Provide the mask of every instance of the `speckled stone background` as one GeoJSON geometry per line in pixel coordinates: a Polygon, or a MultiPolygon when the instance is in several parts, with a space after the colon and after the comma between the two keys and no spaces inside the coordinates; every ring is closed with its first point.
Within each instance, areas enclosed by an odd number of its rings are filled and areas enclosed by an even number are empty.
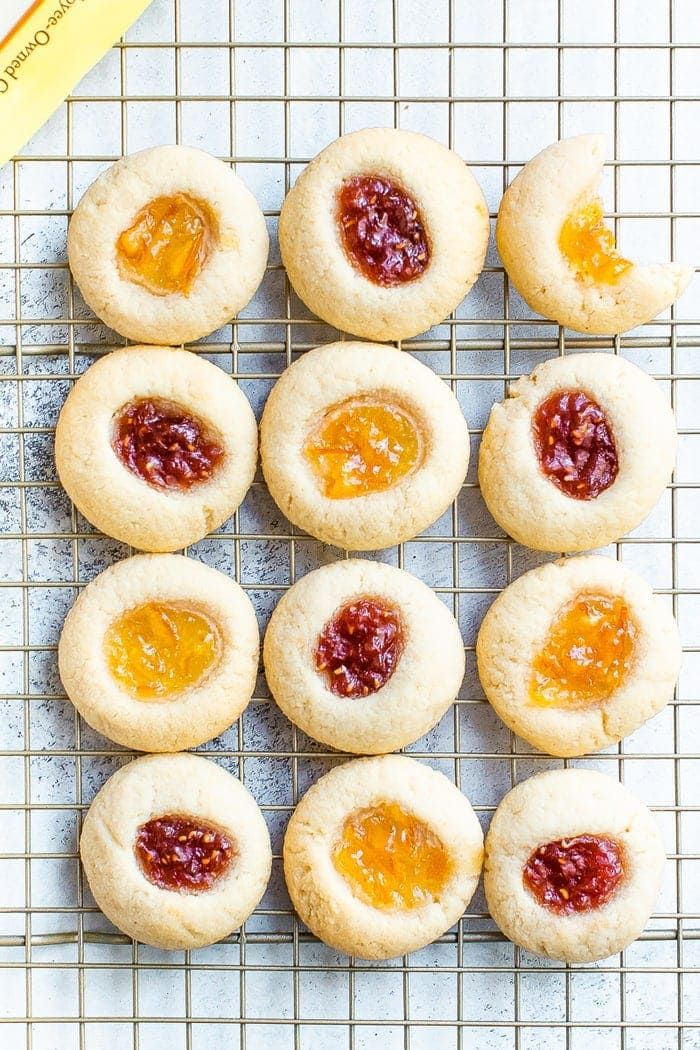
{"type": "MultiPolygon", "coordinates": [[[[497,934],[479,890],[458,928],[421,953],[386,964],[352,963],[309,938],[292,916],[278,861],[283,830],[295,800],[337,758],[293,730],[271,702],[261,675],[255,699],[236,726],[200,750],[244,778],[266,813],[276,856],[269,892],[239,938],[193,953],[166,953],[125,942],[100,914],[81,880],[76,848],[80,816],[106,777],[131,757],[81,723],[60,688],[55,649],[62,621],[80,586],[130,551],[79,518],[55,480],[51,429],[74,376],[120,339],[90,316],[64,265],[68,212],[95,176],[124,152],[177,140],[231,159],[268,214],[273,246],[265,282],[236,325],[212,334],[201,351],[239,381],[258,413],[275,378],[297,352],[338,336],[309,315],[286,286],[276,242],[277,214],[286,189],[313,154],[343,131],[380,123],[421,130],[453,146],[472,164],[493,212],[519,165],[561,134],[603,130],[610,144],[603,193],[626,255],[698,261],[700,179],[698,77],[700,14],[695,0],[649,3],[638,0],[503,0],[502,4],[475,0],[287,0],[155,0],[147,12],[0,176],[0,877],[0,1043],[4,1050],[265,1048],[420,1050],[697,1050],[700,1046],[700,809],[699,766],[700,456],[700,292],[697,281],[670,316],[616,340],[583,339],[533,316],[505,280],[493,243],[477,286],[451,320],[411,342],[409,349],[452,383],[472,429],[474,454],[492,402],[502,397],[506,382],[553,354],[596,347],[623,354],[660,379],[673,398],[682,438],[675,482],[635,534],[606,552],[638,570],[674,604],[687,652],[676,701],[616,749],[579,763],[621,778],[657,812],[670,858],[656,911],[643,938],[624,953],[595,965],[569,968],[522,953],[497,934]]],[[[534,753],[507,732],[482,698],[472,648],[483,612],[506,582],[544,559],[507,541],[485,510],[476,486],[475,457],[456,505],[420,539],[376,555],[426,579],[459,617],[469,665],[458,702],[433,731],[408,750],[456,780],[487,826],[494,807],[513,782],[561,763],[534,753]]],[[[187,552],[240,579],[265,624],[282,588],[307,571],[344,554],[294,533],[257,480],[234,520],[187,552]]]]}

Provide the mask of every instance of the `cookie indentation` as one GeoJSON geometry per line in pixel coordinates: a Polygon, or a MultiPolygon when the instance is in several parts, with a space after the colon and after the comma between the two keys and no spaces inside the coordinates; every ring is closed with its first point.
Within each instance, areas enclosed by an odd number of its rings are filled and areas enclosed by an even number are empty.
{"type": "Polygon", "coordinates": [[[367,398],[353,398],[331,407],[306,442],[304,452],[325,496],[331,499],[348,499],[390,489],[418,467],[422,454],[422,439],[418,425],[405,409],[392,402],[367,398]]]}
{"type": "Polygon", "coordinates": [[[544,645],[533,660],[529,692],[531,702],[540,705],[587,705],[605,701],[626,681],[633,663],[637,627],[628,606],[621,598],[595,594],[585,594],[579,596],[559,613],[552,625],[544,645]]]}
{"type": "Polygon", "coordinates": [[[116,242],[116,251],[122,275],[156,295],[165,295],[175,293],[188,294],[210,255],[215,239],[215,221],[208,205],[181,192],[170,196],[160,196],[152,200],[136,214],[131,225],[121,233],[116,242]]]}
{"type": "Polygon", "coordinates": [[[584,834],[576,837],[557,840],[538,846],[530,856],[523,870],[523,880],[526,887],[543,907],[560,915],[599,909],[611,900],[625,875],[622,846],[615,839],[584,834]]]}
{"type": "Polygon", "coordinates": [[[333,853],[334,866],[356,894],[374,907],[380,909],[413,909],[438,898],[450,876],[451,864],[448,852],[432,829],[397,803],[385,802],[351,813],[344,822],[340,839],[333,853]]]}
{"type": "Polygon", "coordinates": [[[200,683],[218,661],[221,645],[217,627],[206,615],[193,609],[169,603],[153,601],[129,610],[111,624],[106,634],[104,645],[109,671],[118,684],[138,700],[147,701],[166,700],[200,683]]]}
{"type": "Polygon", "coordinates": [[[318,639],[315,653],[316,669],[323,674],[329,688],[336,695],[346,697],[364,697],[381,689],[391,677],[400,658],[403,647],[403,630],[398,610],[378,599],[363,598],[344,605],[324,627],[318,639]]]}
{"type": "Polygon", "coordinates": [[[184,892],[202,892],[211,888],[227,871],[236,855],[236,848],[230,836],[206,822],[175,814],[167,814],[144,823],[138,830],[134,846],[137,860],[146,879],[161,889],[184,892]]]}
{"type": "Polygon", "coordinates": [[[423,220],[415,202],[402,187],[386,178],[374,175],[351,177],[343,183],[338,195],[338,221],[344,248],[351,262],[373,283],[389,287],[410,282],[421,276],[430,263],[430,246],[423,220]]]}
{"type": "Polygon", "coordinates": [[[126,468],[155,488],[186,490],[209,479],[224,455],[223,448],[208,434],[202,421],[177,406],[161,400],[145,399],[128,403],[116,414],[112,444],[115,452],[126,468]]]}
{"type": "Polygon", "coordinates": [[[617,477],[619,467],[616,447],[611,426],[604,412],[598,404],[580,390],[557,391],[538,406],[533,418],[533,430],[536,448],[541,468],[547,478],[568,496],[581,500],[593,500],[611,486],[617,477]]]}
{"type": "Polygon", "coordinates": [[[602,203],[598,198],[594,198],[568,215],[560,229],[559,240],[559,248],[566,260],[574,269],[578,277],[586,281],[614,286],[633,265],[631,261],[621,256],[615,246],[615,238],[613,232],[604,224],[602,203]]]}

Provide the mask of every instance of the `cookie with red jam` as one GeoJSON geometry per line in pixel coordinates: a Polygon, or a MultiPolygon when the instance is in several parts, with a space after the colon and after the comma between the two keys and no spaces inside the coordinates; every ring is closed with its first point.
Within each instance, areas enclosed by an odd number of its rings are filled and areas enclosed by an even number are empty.
{"type": "Polygon", "coordinates": [[[352,559],[331,563],[304,576],[285,593],[273,613],[265,635],[264,659],[267,681],[278,706],[309,736],[336,749],[361,754],[385,753],[412,743],[436,724],[455,699],[463,679],[465,663],[464,648],[459,628],[450,611],[424,583],[402,570],[383,563],[352,559]]]}
{"type": "Polygon", "coordinates": [[[127,748],[144,751],[177,751],[201,745],[228,729],[247,706],[254,690],[258,665],[259,637],[256,616],[248,596],[233,579],[199,561],[170,553],[133,556],[115,564],[86,584],[66,618],[58,646],[59,673],[67,694],[84,719],[97,731],[127,748]]]}
{"type": "Polygon", "coordinates": [[[262,813],[244,785],[222,767],[191,753],[149,755],[128,763],[111,776],[94,799],[85,818],[80,841],[80,856],[93,898],[112,924],[134,939],[161,949],[190,949],[212,944],[238,929],[254,910],[266,889],[271,869],[270,839],[262,813]]]}
{"type": "Polygon", "coordinates": [[[228,165],[200,150],[176,144],[147,149],[120,159],[97,178],[78,203],[68,230],[68,257],[72,274],[86,302],[108,326],[133,341],[170,345],[194,341],[227,324],[251,299],[262,279],[267,261],[269,241],[264,216],[255,198],[228,165]]]}
{"type": "Polygon", "coordinates": [[[418,950],[442,935],[462,916],[476,888],[482,867],[483,833],[468,799],[441,773],[405,756],[386,755],[350,761],[324,775],[302,798],[290,820],[284,840],[284,872],[291,900],[301,919],[316,936],[335,949],[366,959],[385,959],[418,950]]]}
{"type": "Polygon", "coordinates": [[[273,499],[290,521],[319,539],[350,550],[376,550],[412,538],[441,516],[456,496],[464,480],[469,460],[469,432],[457,399],[446,383],[433,370],[393,347],[354,342],[337,342],[308,352],[286,369],[270,394],[261,421],[261,453],[263,473],[273,499]]]}
{"type": "Polygon", "coordinates": [[[677,437],[673,412],[661,385],[629,361],[614,354],[583,353],[550,359],[511,385],[504,401],[493,405],[482,439],[479,460],[479,480],[484,500],[497,523],[517,541],[534,549],[557,552],[589,550],[609,544],[637,527],[652,510],[671,478],[676,456],[677,437]]]}
{"type": "Polygon", "coordinates": [[[369,128],[342,136],[327,147],[306,167],[285,199],[280,216],[279,236],[282,258],[294,290],[311,311],[336,328],[374,341],[407,339],[444,320],[470,291],[483,266],[489,234],[489,219],[484,197],[468,166],[457,154],[425,135],[387,128],[369,128]]]}
{"type": "Polygon", "coordinates": [[[253,411],[238,385],[218,367],[189,352],[168,347],[135,346],[117,350],[98,360],[78,379],[61,410],[56,431],[56,466],[63,487],[85,518],[102,531],[138,549],[159,552],[177,550],[199,540],[235,512],[253,480],[257,458],[257,427],[253,411]]]}
{"type": "Polygon", "coordinates": [[[660,888],[665,855],[658,825],[645,805],[617,781],[590,769],[566,769],[544,772],[518,784],[503,798],[492,820],[485,842],[484,887],[491,916],[506,936],[525,950],[565,962],[593,962],[621,952],[640,935],[652,912],[660,888]]]}
{"type": "Polygon", "coordinates": [[[538,750],[562,757],[577,756],[610,747],[631,733],[664,708],[672,696],[681,665],[681,640],[669,603],[655,594],[643,579],[614,559],[597,556],[581,556],[546,564],[522,575],[501,593],[487,612],[478,635],[476,649],[478,672],[487,698],[508,727],[538,750]]]}
{"type": "Polygon", "coordinates": [[[563,326],[585,333],[614,335],[645,324],[670,307],[687,287],[694,270],[678,263],[643,265],[632,262],[616,247],[614,233],[605,222],[603,201],[596,195],[604,164],[605,137],[597,133],[566,138],[546,148],[525,165],[503,195],[496,226],[497,246],[510,280],[532,309],[563,326]]]}

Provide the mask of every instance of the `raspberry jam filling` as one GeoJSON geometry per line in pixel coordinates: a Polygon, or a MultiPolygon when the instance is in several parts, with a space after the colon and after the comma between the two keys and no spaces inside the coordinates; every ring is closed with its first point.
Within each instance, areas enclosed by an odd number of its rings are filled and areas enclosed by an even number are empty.
{"type": "Polygon", "coordinates": [[[115,244],[121,272],[128,280],[141,285],[157,296],[175,293],[188,294],[209,256],[215,239],[215,221],[207,205],[185,194],[179,193],[170,196],[161,196],[150,201],[135,217],[130,227],[123,231],[115,244]]]}
{"type": "Polygon", "coordinates": [[[347,499],[387,490],[395,485],[416,468],[422,456],[422,439],[417,425],[404,409],[394,403],[366,398],[353,398],[331,407],[305,443],[304,454],[319,482],[324,495],[331,499],[347,499]]]}
{"type": "Polygon", "coordinates": [[[431,252],[427,234],[417,206],[405,190],[395,183],[383,177],[369,175],[350,178],[343,183],[338,195],[338,221],[345,251],[353,264],[373,283],[389,287],[412,281],[421,276],[429,264],[431,252]]]}
{"type": "Polygon", "coordinates": [[[227,834],[206,822],[175,814],[167,814],[151,820],[139,827],[134,846],[137,860],[146,880],[163,889],[184,892],[204,892],[226,873],[237,853],[234,842],[227,834]]]}
{"type": "Polygon", "coordinates": [[[403,650],[403,632],[398,610],[377,599],[363,598],[344,605],[325,626],[317,641],[315,656],[316,669],[323,674],[330,690],[336,695],[346,697],[364,697],[381,689],[392,676],[403,650]]]}
{"type": "Polygon", "coordinates": [[[523,882],[539,903],[548,910],[563,915],[600,909],[611,900],[625,875],[622,845],[613,839],[585,834],[575,837],[554,841],[538,846],[530,856],[523,870],[523,882]]]}
{"type": "Polygon", "coordinates": [[[614,234],[604,224],[602,202],[595,198],[568,215],[560,230],[559,239],[559,249],[580,278],[589,282],[615,285],[633,264],[616,250],[614,234]]]}
{"type": "Polygon", "coordinates": [[[137,476],[155,488],[186,490],[194,485],[208,480],[222,459],[224,451],[205,431],[204,424],[175,405],[161,400],[143,399],[126,404],[115,416],[112,447],[124,466],[137,476]]]}
{"type": "Polygon", "coordinates": [[[423,822],[395,802],[384,802],[374,806],[353,812],[345,820],[340,837],[332,856],[334,866],[356,895],[377,909],[413,909],[439,898],[452,872],[449,854],[436,834],[423,822]]]}
{"type": "Polygon", "coordinates": [[[618,460],[616,446],[610,425],[601,407],[580,390],[556,392],[538,406],[532,422],[535,445],[542,471],[560,490],[570,497],[581,500],[594,499],[613,484],[618,474],[618,460]]]}
{"type": "Polygon", "coordinates": [[[105,636],[105,652],[109,669],[117,683],[139,700],[150,701],[166,700],[196,685],[209,673],[219,658],[221,646],[218,628],[209,618],[196,610],[164,602],[149,602],[129,610],[110,625],[105,636]]]}
{"type": "Polygon", "coordinates": [[[531,702],[540,705],[564,705],[581,706],[605,701],[626,682],[633,663],[637,626],[626,603],[621,598],[595,594],[582,594],[561,610],[552,625],[544,645],[533,660],[529,691],[531,702]]]}

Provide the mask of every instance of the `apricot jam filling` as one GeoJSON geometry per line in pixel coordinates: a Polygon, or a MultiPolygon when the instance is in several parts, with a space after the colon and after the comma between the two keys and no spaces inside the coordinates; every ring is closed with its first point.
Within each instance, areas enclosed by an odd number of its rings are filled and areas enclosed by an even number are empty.
{"type": "Polygon", "coordinates": [[[338,194],[337,218],[345,252],[354,266],[373,283],[388,287],[413,281],[424,272],[430,261],[430,245],[423,221],[415,202],[402,187],[386,178],[374,175],[350,177],[342,185],[338,194]]]}
{"type": "Polygon", "coordinates": [[[352,398],[331,407],[308,438],[304,447],[304,454],[314,473],[325,496],[331,499],[347,499],[387,490],[395,485],[416,468],[422,457],[422,438],[418,425],[404,409],[392,402],[370,398],[352,398]]]}
{"type": "Polygon", "coordinates": [[[595,283],[615,285],[633,264],[616,251],[614,233],[604,224],[602,203],[598,198],[594,198],[569,214],[562,225],[559,235],[559,248],[565,258],[581,279],[595,283]]]}
{"type": "Polygon", "coordinates": [[[623,850],[620,843],[610,838],[584,834],[576,837],[554,841],[538,846],[530,856],[523,870],[523,883],[542,906],[560,915],[591,911],[602,907],[612,899],[625,875],[623,850]]]}
{"type": "Polygon", "coordinates": [[[129,280],[157,295],[176,293],[188,294],[210,255],[216,236],[216,223],[208,205],[183,193],[177,193],[171,196],[161,196],[153,199],[136,214],[131,225],[121,233],[116,242],[116,252],[122,274],[129,280]]]}
{"type": "Polygon", "coordinates": [[[235,844],[229,835],[209,823],[177,814],[167,814],[151,820],[139,827],[134,846],[137,861],[147,880],[162,889],[184,892],[204,892],[226,873],[237,854],[235,844]]]}
{"type": "Polygon", "coordinates": [[[595,594],[582,594],[561,610],[552,625],[544,645],[533,660],[529,689],[530,702],[538,705],[575,706],[595,704],[606,700],[626,681],[633,663],[637,626],[626,603],[621,598],[595,594]]]}
{"type": "Polygon", "coordinates": [[[156,488],[187,490],[193,485],[208,480],[222,459],[224,451],[214,438],[208,434],[203,422],[172,403],[156,399],[141,399],[125,405],[114,417],[112,447],[124,466],[132,473],[156,488]]]}
{"type": "Polygon", "coordinates": [[[381,689],[392,676],[403,650],[403,629],[398,611],[378,598],[361,598],[343,606],[324,627],[318,638],[315,653],[316,670],[323,674],[329,689],[336,695],[351,698],[364,697],[381,689]]]}
{"type": "Polygon", "coordinates": [[[205,614],[185,606],[156,601],[143,604],[127,611],[109,626],[105,636],[104,645],[109,671],[118,684],[137,699],[143,701],[157,701],[166,700],[196,685],[212,670],[220,656],[221,644],[218,628],[205,614]]]}
{"type": "Polygon", "coordinates": [[[541,468],[546,477],[568,496],[582,500],[594,499],[613,484],[618,474],[617,450],[610,425],[601,407],[580,390],[556,392],[539,405],[533,417],[532,425],[535,445],[541,468]]]}
{"type": "Polygon", "coordinates": [[[413,909],[439,898],[451,874],[452,867],[449,854],[436,834],[424,823],[395,802],[383,802],[374,806],[352,812],[344,822],[339,842],[335,846],[332,857],[335,868],[358,897],[378,909],[413,909]]]}

